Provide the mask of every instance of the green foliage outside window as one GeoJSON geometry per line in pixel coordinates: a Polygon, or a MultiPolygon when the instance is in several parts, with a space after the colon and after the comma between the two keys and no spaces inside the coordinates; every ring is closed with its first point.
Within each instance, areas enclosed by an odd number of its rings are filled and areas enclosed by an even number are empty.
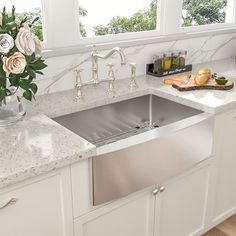
{"type": "MultiPolygon", "coordinates": [[[[157,19],[157,0],[151,0],[149,9],[144,9],[139,11],[135,13],[130,17],[118,16],[113,17],[106,25],[97,25],[93,27],[94,34],[98,36],[100,35],[115,34],[130,32],[136,32],[154,30],[156,29],[157,19]]],[[[183,22],[183,26],[203,25],[215,23],[224,23],[226,15],[225,8],[226,10],[227,0],[183,0],[183,9],[186,13],[182,18],[183,22]]],[[[29,23],[30,22],[37,17],[41,18],[32,28],[32,32],[39,37],[39,39],[43,40],[43,36],[41,14],[41,9],[37,8],[32,12],[27,12],[21,13],[17,15],[22,20],[26,15],[29,23]]],[[[86,37],[87,33],[84,25],[80,21],[80,32],[82,37],[86,37]]],[[[86,17],[88,13],[87,10],[80,6],[79,11],[80,17],[86,17]]]]}
{"type": "MultiPolygon", "coordinates": [[[[87,35],[85,28],[81,22],[80,20],[80,33],[82,37],[86,37],[87,35]]],[[[87,10],[82,7],[79,7],[79,13],[80,17],[86,17],[87,15],[87,10]]]]}
{"type": "MultiPolygon", "coordinates": [[[[156,29],[157,15],[157,0],[151,0],[150,6],[149,10],[143,10],[136,12],[133,16],[129,17],[125,17],[117,16],[111,19],[107,25],[102,25],[94,26],[94,31],[95,35],[118,34],[118,33],[133,32],[153,30],[156,29]]],[[[183,22],[183,26],[202,25],[210,24],[215,23],[225,23],[227,0],[183,0],[183,8],[186,12],[186,16],[182,17],[183,22]]]]}
{"type": "Polygon", "coordinates": [[[42,23],[41,10],[40,8],[36,8],[33,12],[30,12],[16,13],[16,17],[21,20],[23,20],[26,16],[27,18],[27,23],[30,24],[34,19],[38,17],[38,21],[32,26],[31,31],[32,32],[42,41],[43,41],[43,36],[42,23]]]}
{"type": "Polygon", "coordinates": [[[95,35],[99,35],[114,34],[129,32],[136,32],[154,30],[156,29],[157,17],[157,0],[152,0],[150,4],[150,8],[147,10],[141,10],[137,12],[132,16],[131,17],[127,17],[117,16],[111,19],[109,23],[105,26],[102,25],[94,26],[93,30],[94,30],[95,35]]]}
{"type": "Polygon", "coordinates": [[[215,23],[225,23],[226,11],[225,13],[227,2],[227,0],[184,0],[183,6],[183,10],[185,10],[187,15],[182,17],[183,21],[183,26],[203,25],[215,23]]]}
{"type": "MultiPolygon", "coordinates": [[[[43,40],[43,29],[42,20],[41,9],[39,8],[35,8],[34,11],[30,12],[24,12],[16,14],[17,18],[18,18],[21,20],[23,20],[26,16],[27,18],[27,23],[31,23],[37,16],[39,19],[32,27],[31,30],[42,42],[43,40]]],[[[80,7],[79,10],[80,17],[86,17],[87,15],[87,10],[83,9],[85,8],[80,7]]],[[[80,32],[82,37],[86,37],[86,31],[82,23],[80,23],[80,32]]]]}

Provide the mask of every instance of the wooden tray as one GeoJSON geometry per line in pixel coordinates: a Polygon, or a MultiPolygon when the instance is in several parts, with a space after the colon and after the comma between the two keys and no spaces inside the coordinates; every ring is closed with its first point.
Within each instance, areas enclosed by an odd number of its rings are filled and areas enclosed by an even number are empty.
{"type": "Polygon", "coordinates": [[[218,85],[215,81],[214,79],[210,79],[207,84],[201,85],[196,85],[194,80],[194,76],[193,74],[189,82],[185,84],[183,81],[186,81],[187,77],[186,75],[182,75],[184,76],[173,77],[168,79],[168,81],[170,85],[170,80],[172,80],[172,86],[180,91],[184,91],[199,90],[205,89],[218,90],[229,90],[233,88],[235,83],[229,80],[225,85],[218,85]]]}

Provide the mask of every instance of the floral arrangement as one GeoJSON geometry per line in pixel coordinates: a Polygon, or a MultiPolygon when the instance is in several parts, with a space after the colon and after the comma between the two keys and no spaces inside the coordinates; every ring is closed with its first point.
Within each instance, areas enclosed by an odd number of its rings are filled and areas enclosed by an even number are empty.
{"type": "Polygon", "coordinates": [[[33,82],[36,77],[36,74],[44,74],[40,71],[47,66],[41,56],[42,47],[42,43],[37,36],[33,34],[30,30],[32,26],[38,19],[37,17],[31,24],[27,24],[27,16],[22,20],[16,18],[14,5],[11,12],[7,14],[5,6],[3,9],[2,14],[0,17],[0,104],[5,101],[5,97],[12,95],[12,89],[10,88],[15,88],[14,92],[20,88],[23,93],[23,97],[28,100],[31,101],[38,89],[37,85],[33,82]]]}

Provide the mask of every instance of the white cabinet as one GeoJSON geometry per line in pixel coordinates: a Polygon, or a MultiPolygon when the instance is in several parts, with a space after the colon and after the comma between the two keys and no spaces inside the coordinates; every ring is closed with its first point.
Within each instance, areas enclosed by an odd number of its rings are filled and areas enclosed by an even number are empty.
{"type": "Polygon", "coordinates": [[[92,206],[91,175],[92,177],[90,160],[83,160],[71,166],[31,180],[23,182],[11,187],[0,190],[0,235],[9,236],[112,236],[199,236],[217,224],[221,222],[236,212],[236,110],[216,116],[215,124],[215,133],[214,152],[216,157],[207,160],[188,171],[166,183],[162,183],[166,190],[154,195],[155,186],[139,191],[119,200],[95,207],[92,206]],[[8,204],[9,200],[13,204],[8,204]]]}
{"type": "Polygon", "coordinates": [[[49,175],[19,184],[15,187],[9,188],[0,192],[0,235],[5,236],[73,236],[73,222],[70,180],[70,172],[69,168],[58,172],[55,172],[49,175]],[[16,201],[8,205],[6,204],[12,199],[16,199],[16,201]]]}
{"type": "Polygon", "coordinates": [[[155,198],[152,193],[153,188],[149,188],[143,191],[132,195],[126,198],[118,200],[114,202],[97,209],[75,220],[75,236],[153,236],[153,230],[154,210],[155,198]]]}
{"type": "MultiPolygon", "coordinates": [[[[154,192],[158,189],[154,186],[132,194],[124,198],[98,206],[93,207],[91,203],[92,196],[91,185],[91,171],[90,160],[84,160],[74,164],[70,167],[30,180],[9,188],[0,191],[0,235],[8,236],[112,236],[198,236],[202,234],[208,225],[206,225],[207,214],[209,202],[212,202],[212,198],[208,199],[210,173],[212,169],[212,158],[209,158],[195,167],[170,181],[163,184],[165,191],[154,192]],[[7,204],[12,198],[17,200],[11,204],[7,204]]],[[[233,171],[236,165],[233,153],[226,152],[227,161],[223,160],[219,165],[217,183],[219,183],[219,187],[215,198],[214,209],[215,218],[222,214],[227,215],[229,211],[234,211],[236,204],[236,192],[235,188],[232,189],[236,175],[233,171]],[[223,195],[226,191],[227,195],[223,195]]],[[[223,148],[233,150],[234,143],[233,138],[234,132],[230,124],[224,132],[230,132],[231,137],[229,142],[222,142],[223,148]]],[[[227,116],[228,123],[233,116],[227,116]]],[[[233,128],[236,130],[236,123],[233,128]]]]}
{"type": "Polygon", "coordinates": [[[156,226],[156,231],[155,236],[188,236],[199,235],[204,228],[207,202],[207,195],[209,184],[210,169],[210,165],[205,165],[188,173],[186,173],[182,176],[175,179],[170,183],[165,185],[165,191],[158,196],[158,202],[156,210],[157,214],[155,226],[156,226]]]}
{"type": "Polygon", "coordinates": [[[214,179],[216,180],[212,202],[213,200],[213,210],[212,223],[216,224],[222,221],[228,217],[236,212],[236,162],[236,110],[220,115],[216,118],[216,122],[215,147],[217,162],[215,174],[214,179]]]}
{"type": "Polygon", "coordinates": [[[88,161],[80,162],[72,168],[72,181],[74,201],[74,215],[77,215],[75,222],[75,236],[154,236],[198,236],[204,230],[208,193],[209,182],[212,159],[208,159],[191,170],[188,171],[167,183],[162,183],[165,188],[164,192],[159,191],[155,196],[155,186],[140,192],[135,193],[125,198],[95,208],[91,206],[91,199],[88,186],[90,181],[85,181],[83,185],[82,180],[76,181],[80,175],[89,178],[89,165],[88,161]]]}

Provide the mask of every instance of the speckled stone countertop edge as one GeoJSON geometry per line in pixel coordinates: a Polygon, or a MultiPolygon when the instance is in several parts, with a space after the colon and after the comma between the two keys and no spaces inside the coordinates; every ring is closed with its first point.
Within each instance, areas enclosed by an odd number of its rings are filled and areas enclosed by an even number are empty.
{"type": "Polygon", "coordinates": [[[1,145],[0,158],[0,189],[10,186],[31,178],[44,174],[46,174],[54,170],[65,167],[82,160],[92,157],[96,155],[96,147],[92,144],[72,132],[51,119],[44,115],[36,115],[38,116],[29,117],[10,127],[0,127],[0,136],[4,136],[4,141],[0,140],[1,145]],[[12,150],[8,148],[8,143],[11,143],[12,150]]]}
{"type": "MultiPolygon", "coordinates": [[[[217,114],[232,109],[236,108],[236,90],[224,92],[206,90],[204,91],[192,91],[185,93],[177,91],[170,86],[163,85],[162,79],[149,76],[139,76],[137,79],[139,86],[137,90],[130,91],[127,86],[123,87],[123,83],[128,83],[123,80],[117,81],[118,87],[116,94],[108,97],[103,94],[104,89],[101,85],[100,91],[100,95],[88,97],[91,91],[91,87],[83,94],[87,100],[85,103],[81,104],[74,102],[74,90],[68,91],[61,93],[46,95],[42,96],[38,103],[31,105],[32,112],[29,112],[29,118],[35,116],[35,117],[44,115],[50,120],[50,118],[83,110],[90,109],[94,107],[105,105],[148,94],[153,94],[203,111],[208,113],[217,114]],[[61,100],[61,111],[59,106],[54,106],[52,110],[49,102],[59,96],[61,100]],[[42,101],[42,97],[46,98],[49,97],[49,100],[45,99],[46,104],[39,105],[39,102],[42,101]],[[60,97],[62,93],[65,97],[60,97]]],[[[0,174],[0,188],[4,188],[10,185],[15,184],[24,180],[44,174],[59,168],[65,167],[82,159],[78,156],[83,153],[85,159],[96,155],[96,146],[90,147],[82,151],[75,152],[75,155],[69,155],[57,160],[45,162],[40,165],[32,166],[10,174],[6,176],[0,174]]],[[[53,125],[57,128],[62,127],[57,123],[53,125]]],[[[77,136],[79,140],[82,137],[77,136]]]]}

